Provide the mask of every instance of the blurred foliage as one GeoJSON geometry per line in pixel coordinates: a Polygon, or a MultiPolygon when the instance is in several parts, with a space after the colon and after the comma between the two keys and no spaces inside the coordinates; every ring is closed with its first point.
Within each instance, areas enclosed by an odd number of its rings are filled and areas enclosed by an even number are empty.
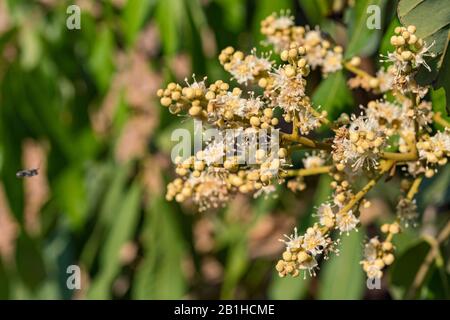
{"type": "MultiPolygon", "coordinates": [[[[372,233],[371,225],[384,220],[392,211],[398,190],[376,189],[372,195],[384,203],[358,232],[344,239],[341,257],[334,257],[314,279],[280,279],[272,267],[282,247],[277,238],[297,224],[301,230],[309,224],[312,208],[329,197],[329,178],[308,178],[309,191],[297,196],[280,187],[277,199],[236,199],[226,208],[217,212],[197,214],[195,208],[169,203],[164,199],[165,183],[173,175],[170,161],[171,133],[175,127],[191,125],[161,109],[155,97],[156,88],[171,80],[181,81],[193,72],[200,78],[207,74],[214,80],[227,77],[216,59],[217,52],[230,44],[243,50],[262,49],[259,23],[266,15],[289,8],[299,24],[318,25],[347,48],[347,56],[361,54],[367,67],[374,69],[378,63],[378,54],[389,50],[389,37],[398,22],[394,14],[397,1],[292,0],[134,0],[74,1],[81,9],[81,31],[66,28],[67,8],[73,1],[45,0],[8,0],[0,3],[0,298],[62,299],[75,298],[109,299],[252,298],[290,299],[313,298],[319,299],[402,298],[411,284],[410,267],[428,247],[425,240],[411,244],[423,230],[415,229],[400,237],[405,244],[398,243],[400,258],[393,268],[392,279],[376,292],[366,290],[365,279],[360,268],[361,240],[372,233]],[[370,30],[365,27],[368,5],[378,4],[382,11],[382,30],[370,30]],[[66,288],[67,266],[80,265],[82,273],[82,289],[73,291],[66,288]],[[19,169],[39,167],[39,177],[19,180],[15,174],[19,169]]],[[[363,92],[350,92],[346,86],[346,73],[338,72],[318,85],[318,75],[314,73],[311,90],[314,102],[335,117],[341,112],[350,112],[370,98],[363,92]]],[[[449,209],[448,170],[429,182],[418,206],[435,213],[425,217],[425,228],[435,230],[444,218],[438,213],[449,209]]],[[[448,249],[444,249],[440,264],[433,267],[418,297],[448,297],[448,249]]],[[[444,92],[437,90],[432,95],[441,112],[445,107],[444,92]]]]}

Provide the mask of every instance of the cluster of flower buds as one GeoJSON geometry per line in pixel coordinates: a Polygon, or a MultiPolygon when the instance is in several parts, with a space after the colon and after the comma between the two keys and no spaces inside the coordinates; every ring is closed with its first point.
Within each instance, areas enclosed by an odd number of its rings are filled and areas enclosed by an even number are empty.
{"type": "Polygon", "coordinates": [[[409,92],[417,93],[421,98],[427,93],[426,88],[418,86],[416,82],[413,80],[413,76],[422,64],[428,71],[432,70],[425,60],[426,57],[435,57],[434,53],[430,52],[430,48],[435,44],[433,43],[427,46],[422,38],[420,38],[415,35],[416,27],[411,25],[407,27],[399,27],[395,28],[395,34],[391,37],[390,42],[395,48],[394,52],[388,54],[387,61],[394,63],[392,71],[395,76],[393,82],[393,86],[402,93],[409,92]]]}
{"type": "Polygon", "coordinates": [[[266,43],[274,47],[275,52],[281,52],[283,58],[283,52],[288,51],[293,43],[303,47],[305,51],[305,58],[312,69],[321,68],[323,74],[327,74],[335,72],[342,69],[343,55],[342,56],[343,49],[341,46],[335,45],[330,41],[324,38],[319,28],[312,30],[309,27],[295,26],[293,17],[288,12],[279,14],[274,13],[261,22],[261,33],[266,36],[266,43]]]}
{"type": "Polygon", "coordinates": [[[338,249],[336,249],[336,243],[332,241],[325,228],[321,228],[316,223],[314,226],[307,229],[304,235],[299,236],[295,227],[294,234],[289,236],[285,235],[288,240],[282,240],[286,245],[286,250],[283,252],[282,257],[277,263],[275,267],[281,277],[288,275],[296,277],[303,271],[305,278],[307,271],[310,276],[315,276],[315,270],[318,266],[317,258],[321,254],[326,260],[332,252],[338,254],[338,249]]]}
{"type": "Polygon", "coordinates": [[[351,119],[352,122],[348,129],[346,128],[341,128],[337,130],[333,145],[333,160],[342,165],[350,167],[353,171],[357,171],[360,169],[367,169],[369,170],[377,167],[381,152],[386,142],[386,136],[384,132],[380,127],[376,119],[362,115],[358,117],[353,115],[351,119]]]}
{"type": "Polygon", "coordinates": [[[436,170],[436,166],[442,166],[446,164],[450,155],[450,131],[446,130],[445,132],[437,132],[434,136],[430,136],[427,134],[421,136],[421,140],[417,143],[417,147],[419,154],[421,160],[425,161],[425,166],[427,169],[425,172],[425,176],[429,178],[434,176],[436,170]]]}
{"type": "Polygon", "coordinates": [[[249,56],[240,51],[237,51],[231,46],[222,50],[219,56],[219,61],[226,71],[230,73],[239,84],[247,84],[250,82],[257,82],[261,78],[267,75],[272,67],[272,63],[269,59],[270,54],[263,57],[257,57],[254,49],[249,56]]]}
{"type": "Polygon", "coordinates": [[[211,141],[193,156],[175,159],[177,178],[168,185],[166,199],[180,202],[193,201],[201,211],[222,206],[236,193],[264,195],[274,192],[275,186],[286,181],[289,189],[299,191],[306,189],[305,176],[316,174],[330,174],[333,195],[319,207],[314,215],[318,221],[301,236],[296,231],[285,239],[286,248],[275,268],[281,276],[297,276],[301,273],[314,275],[321,257],[327,258],[332,253],[338,253],[339,237],[359,228],[360,208],[366,208],[371,204],[364,197],[378,182],[383,175],[401,173],[396,167],[402,168],[409,186],[402,189],[412,188],[398,202],[396,223],[382,225],[381,231],[386,234],[384,242],[374,237],[365,246],[364,260],[360,262],[369,278],[381,278],[384,268],[394,261],[392,237],[400,231],[400,223],[406,227],[417,218],[417,206],[413,197],[422,178],[433,176],[438,167],[446,164],[450,155],[450,131],[431,133],[436,129],[432,125],[436,115],[430,102],[422,100],[428,88],[418,85],[413,78],[419,67],[429,68],[424,58],[433,55],[423,40],[417,37],[413,26],[396,28],[391,41],[396,49],[386,57],[390,65],[373,76],[359,69],[362,60],[356,56],[344,63],[342,48],[327,40],[320,30],[296,26],[288,12],[269,16],[261,23],[261,30],[279,58],[280,65],[270,60],[268,55],[257,56],[254,50],[249,56],[228,46],[219,54],[219,61],[239,85],[251,87],[253,91],[245,91],[240,87],[231,88],[228,83],[218,80],[208,86],[205,79],[182,86],[174,83],[158,91],[161,104],[174,113],[182,113],[203,121],[220,132],[219,138],[211,141]],[[359,87],[377,94],[388,93],[383,98],[369,102],[360,115],[341,114],[334,122],[327,119],[327,113],[313,105],[307,93],[307,78],[312,70],[320,68],[324,76],[344,68],[357,75],[348,82],[351,88],[359,87]],[[302,168],[292,169],[291,155],[298,148],[308,148],[316,150],[305,155],[302,168]],[[308,135],[325,124],[335,136],[318,141],[308,135]],[[270,133],[271,139],[256,142],[249,136],[270,133]],[[234,129],[237,133],[230,144],[227,140],[226,129],[234,129]],[[369,180],[361,190],[355,190],[355,180],[369,180]],[[415,178],[413,186],[408,183],[411,177],[415,178]]]}
{"type": "Polygon", "coordinates": [[[230,196],[239,192],[245,194],[252,193],[257,196],[275,191],[274,184],[278,184],[286,167],[287,150],[283,148],[278,149],[275,155],[273,150],[267,151],[263,148],[256,149],[254,153],[254,162],[248,162],[249,154],[244,154],[225,157],[229,150],[226,143],[212,141],[204,150],[198,151],[196,155],[183,160],[180,156],[176,160],[176,172],[179,177],[168,185],[166,199],[170,201],[175,199],[178,203],[191,199],[198,207],[202,211],[212,208],[218,208],[226,204],[230,196]]]}
{"type": "Polygon", "coordinates": [[[366,273],[368,278],[373,279],[377,278],[380,279],[383,275],[383,269],[387,266],[391,265],[395,259],[393,252],[395,248],[391,241],[392,236],[400,232],[400,226],[396,223],[392,224],[386,224],[382,226],[382,232],[387,234],[386,240],[382,241],[379,240],[378,237],[371,238],[364,246],[364,258],[361,262],[363,269],[366,273]]]}
{"type": "MultiPolygon", "coordinates": [[[[187,86],[183,87],[181,85],[173,83],[169,83],[165,89],[160,89],[156,92],[162,105],[169,108],[170,112],[176,114],[184,111],[189,113],[192,117],[205,118],[207,117],[206,108],[206,97],[207,89],[205,83],[206,78],[202,81],[195,81],[191,84],[187,83],[187,86]]],[[[221,82],[221,87],[224,90],[228,90],[228,84],[221,82]]]]}

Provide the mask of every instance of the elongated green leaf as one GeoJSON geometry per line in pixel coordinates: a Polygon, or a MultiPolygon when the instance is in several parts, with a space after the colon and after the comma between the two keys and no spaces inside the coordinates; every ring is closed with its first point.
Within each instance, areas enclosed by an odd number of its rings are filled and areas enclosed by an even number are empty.
{"type": "Polygon", "coordinates": [[[228,254],[227,261],[225,268],[224,282],[222,286],[221,297],[223,299],[230,299],[234,297],[236,287],[239,280],[242,276],[247,267],[248,263],[247,243],[246,243],[245,239],[239,239],[230,246],[228,254]]]}
{"type": "Polygon", "coordinates": [[[105,92],[108,87],[111,78],[114,70],[113,58],[114,56],[113,52],[114,50],[114,38],[111,30],[105,26],[104,26],[98,34],[97,42],[96,42],[90,57],[89,64],[93,74],[98,86],[102,92],[105,92]]]}
{"type": "Polygon", "coordinates": [[[446,36],[450,26],[450,7],[447,0],[426,0],[418,2],[419,1],[407,1],[408,5],[402,3],[406,0],[400,0],[398,8],[398,16],[403,25],[415,25],[417,29],[416,33],[419,37],[424,38],[427,43],[430,44],[434,41],[436,41],[435,45],[430,50],[435,53],[440,54],[444,48],[445,42],[438,40],[438,39],[443,31],[446,36]],[[433,19],[430,19],[430,13],[433,13],[433,19]]]}
{"type": "Polygon", "coordinates": [[[322,81],[314,93],[312,99],[313,102],[316,107],[320,106],[322,108],[319,110],[324,110],[328,112],[330,118],[334,119],[340,114],[348,107],[353,105],[353,99],[351,93],[346,84],[346,80],[342,71],[338,71],[329,75],[324,81],[322,81]]]}
{"type": "Polygon", "coordinates": [[[35,291],[44,280],[46,276],[46,271],[41,251],[38,245],[37,239],[32,239],[24,232],[22,232],[17,241],[16,256],[16,260],[17,270],[22,281],[29,289],[35,291]]]}
{"type": "Polygon", "coordinates": [[[294,300],[301,299],[305,294],[308,289],[310,282],[310,278],[303,279],[302,277],[296,278],[286,277],[282,278],[278,276],[275,272],[273,276],[274,277],[268,290],[268,295],[270,299],[281,300],[294,300]]]}
{"type": "Polygon", "coordinates": [[[308,21],[312,26],[319,25],[322,21],[330,12],[330,2],[327,0],[318,0],[314,1],[306,0],[298,0],[300,6],[305,13],[307,17],[308,21]]]}
{"type": "Polygon", "coordinates": [[[59,177],[54,186],[56,198],[62,209],[64,214],[66,214],[70,222],[73,229],[79,229],[85,221],[85,216],[87,212],[87,198],[85,181],[82,169],[73,167],[65,170],[63,174],[59,177]]]}
{"type": "Polygon", "coordinates": [[[8,299],[9,295],[10,287],[9,279],[7,273],[6,267],[3,262],[1,256],[0,258],[0,299],[4,299],[4,300],[8,299]]]}
{"type": "MultiPolygon", "coordinates": [[[[441,117],[450,122],[450,116],[447,115],[447,109],[446,111],[447,102],[450,97],[446,98],[446,93],[449,92],[450,94],[450,90],[447,91],[445,88],[440,88],[437,90],[431,90],[431,98],[433,110],[436,114],[438,111],[441,115],[441,117]]],[[[436,123],[433,124],[439,129],[443,131],[444,127],[436,123]]]]}
{"type": "Polygon", "coordinates": [[[88,240],[87,240],[81,255],[81,260],[85,266],[90,267],[93,262],[107,230],[107,229],[111,224],[116,214],[116,209],[120,206],[122,194],[123,194],[127,176],[129,171],[129,165],[124,165],[119,168],[110,182],[105,197],[102,198],[102,202],[99,214],[98,214],[96,223],[92,232],[88,240]]]}
{"type": "Polygon", "coordinates": [[[88,298],[99,299],[106,299],[110,298],[111,292],[111,286],[121,267],[119,258],[120,250],[125,243],[130,240],[136,228],[139,215],[139,203],[141,192],[140,185],[134,184],[128,192],[123,202],[117,211],[115,220],[109,233],[100,256],[100,270],[88,293],[88,298]]]}
{"type": "Polygon", "coordinates": [[[349,41],[345,53],[345,57],[348,58],[356,55],[369,56],[375,52],[382,35],[382,30],[375,28],[371,25],[369,25],[369,19],[380,19],[380,26],[382,25],[383,13],[386,4],[386,0],[360,0],[355,2],[355,6],[350,10],[349,25],[349,41]],[[379,16],[377,15],[378,9],[380,14],[379,16]],[[375,9],[375,11],[369,10],[371,9],[375,9]]]}
{"type": "Polygon", "coordinates": [[[179,43],[181,27],[183,25],[184,15],[184,0],[169,0],[165,1],[158,1],[156,9],[156,21],[159,27],[160,33],[164,35],[162,38],[163,49],[166,55],[170,56],[176,53],[179,47],[179,43]]]}
{"type": "Polygon", "coordinates": [[[127,1],[123,12],[122,21],[122,25],[128,45],[132,45],[133,44],[140,29],[143,24],[145,18],[149,11],[155,4],[155,0],[135,0],[131,1],[127,1]]]}
{"type": "Polygon", "coordinates": [[[349,236],[343,234],[340,250],[340,255],[331,257],[330,260],[325,262],[320,273],[320,284],[318,296],[321,299],[360,299],[364,290],[365,282],[365,277],[359,262],[362,258],[362,248],[361,244],[364,238],[364,231],[361,227],[359,232],[351,232],[349,236]]]}
{"type": "Polygon", "coordinates": [[[133,298],[138,299],[181,299],[185,293],[187,285],[181,267],[184,255],[185,247],[184,239],[181,236],[181,227],[176,219],[174,207],[161,197],[155,197],[152,201],[149,207],[145,218],[142,236],[142,242],[144,250],[144,258],[137,270],[132,293],[133,298]]]}
{"type": "MultiPolygon", "coordinates": [[[[410,291],[415,278],[418,271],[425,258],[431,247],[429,243],[422,240],[412,246],[407,250],[399,257],[397,259],[393,265],[391,271],[391,276],[390,278],[392,285],[399,287],[402,291],[403,295],[407,295],[410,291]]],[[[417,290],[421,290],[418,287],[417,290]]]]}
{"type": "Polygon", "coordinates": [[[440,68],[439,73],[436,80],[435,88],[443,88],[445,91],[446,103],[446,107],[439,109],[442,115],[447,118],[445,114],[450,115],[450,48],[449,50],[450,42],[450,31],[449,29],[445,48],[444,51],[445,53],[442,55],[440,65],[439,63],[440,68]]]}

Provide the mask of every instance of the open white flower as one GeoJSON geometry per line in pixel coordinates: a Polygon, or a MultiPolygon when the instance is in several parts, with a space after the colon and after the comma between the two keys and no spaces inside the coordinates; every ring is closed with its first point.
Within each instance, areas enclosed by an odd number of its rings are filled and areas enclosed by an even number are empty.
{"type": "Polygon", "coordinates": [[[347,234],[351,231],[354,230],[359,222],[359,219],[353,214],[352,209],[348,211],[343,213],[340,213],[336,214],[336,224],[341,233],[346,232],[347,234]]]}

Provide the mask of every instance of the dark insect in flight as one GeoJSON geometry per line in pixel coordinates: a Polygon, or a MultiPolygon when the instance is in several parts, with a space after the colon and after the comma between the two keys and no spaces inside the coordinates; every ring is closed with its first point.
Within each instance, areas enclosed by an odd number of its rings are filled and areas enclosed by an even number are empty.
{"type": "Polygon", "coordinates": [[[37,169],[28,169],[19,171],[16,173],[16,177],[20,178],[31,177],[38,175],[38,172],[39,168],[35,168],[37,169]]]}

